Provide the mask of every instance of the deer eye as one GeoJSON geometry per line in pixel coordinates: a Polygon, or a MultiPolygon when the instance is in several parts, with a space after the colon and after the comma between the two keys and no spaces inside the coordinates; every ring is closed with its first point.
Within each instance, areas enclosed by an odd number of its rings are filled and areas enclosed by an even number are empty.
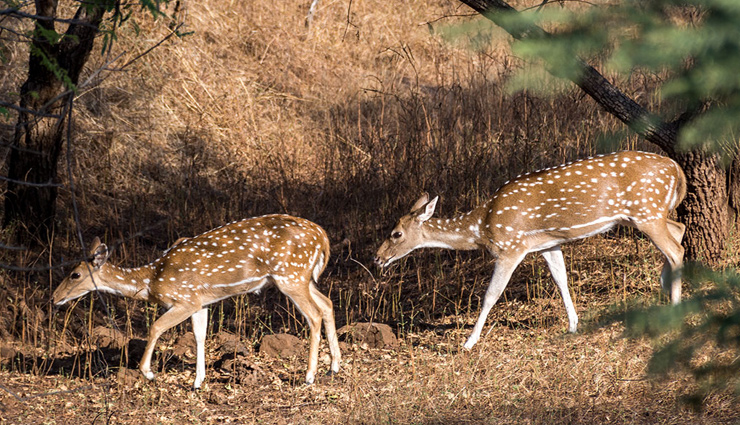
{"type": "Polygon", "coordinates": [[[399,231],[396,231],[392,233],[391,237],[394,239],[398,239],[402,237],[403,235],[403,233],[399,231]]]}
{"type": "Polygon", "coordinates": [[[81,275],[79,273],[75,272],[73,272],[70,276],[70,278],[74,280],[79,279],[81,275]]]}

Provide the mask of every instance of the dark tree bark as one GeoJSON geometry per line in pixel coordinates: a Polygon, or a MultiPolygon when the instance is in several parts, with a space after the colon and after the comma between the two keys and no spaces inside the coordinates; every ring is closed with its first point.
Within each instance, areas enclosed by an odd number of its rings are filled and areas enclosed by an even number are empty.
{"type": "MultiPolygon", "coordinates": [[[[647,140],[653,143],[681,165],[687,177],[687,197],[678,209],[679,220],[688,226],[683,242],[688,259],[705,261],[712,264],[721,258],[729,232],[729,205],[727,172],[721,167],[718,155],[699,151],[682,152],[677,149],[678,135],[681,126],[699,114],[700,110],[688,110],[673,122],[665,122],[630,98],[613,85],[594,68],[577,57],[573,57],[571,69],[577,69],[576,77],[570,79],[601,106],[647,140]]],[[[519,13],[503,0],[459,0],[506,31],[516,39],[549,36],[542,28],[532,25],[525,27],[514,27],[505,19],[506,14],[519,13]]],[[[562,76],[558,69],[549,69],[555,76],[562,76]]]]}
{"type": "Polygon", "coordinates": [[[684,170],[687,178],[687,196],[683,203],[678,207],[677,211],[681,221],[686,225],[685,244],[687,258],[704,260],[710,263],[718,260],[724,249],[730,226],[730,215],[726,171],[719,163],[716,156],[699,151],[677,153],[674,157],[684,170]]]}
{"type": "Polygon", "coordinates": [[[730,216],[734,217],[736,225],[740,214],[740,157],[735,156],[732,161],[729,171],[727,180],[728,182],[728,193],[730,212],[730,216]]]}
{"type": "Polygon", "coordinates": [[[67,109],[74,94],[58,76],[65,75],[68,83],[75,85],[92,49],[105,9],[92,2],[81,5],[61,41],[54,43],[42,35],[54,30],[57,13],[57,0],[36,0],[36,21],[30,56],[28,77],[20,91],[20,113],[7,164],[9,182],[4,204],[4,228],[15,224],[26,229],[17,229],[16,236],[19,242],[32,244],[38,241],[47,242],[53,226],[57,193],[57,169],[59,157],[63,143],[67,109]],[[57,69],[50,69],[48,62],[57,69]]]}

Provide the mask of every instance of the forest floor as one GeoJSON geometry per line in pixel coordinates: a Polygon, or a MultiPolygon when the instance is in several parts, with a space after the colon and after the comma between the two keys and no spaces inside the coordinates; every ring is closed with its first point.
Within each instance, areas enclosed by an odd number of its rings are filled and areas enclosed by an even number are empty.
{"type": "MultiPolygon", "coordinates": [[[[72,377],[62,371],[21,373],[4,368],[0,373],[0,424],[78,424],[89,423],[136,424],[266,423],[273,424],[486,424],[605,423],[660,424],[698,423],[707,424],[739,423],[740,410],[731,393],[713,393],[704,399],[704,409],[696,412],[681,400],[697,387],[688,373],[675,373],[667,377],[648,376],[645,368],[653,352],[650,340],[624,338],[621,324],[612,324],[572,335],[564,332],[561,324],[527,328],[502,322],[486,328],[480,342],[469,353],[459,348],[472,327],[440,322],[416,333],[406,334],[395,348],[371,348],[352,342],[342,342],[342,368],[340,374],[328,377],[328,349],[323,342],[318,382],[309,386],[304,384],[306,355],[280,358],[242,351],[234,356],[222,356],[217,336],[207,340],[207,379],[199,391],[190,390],[195,373],[192,351],[184,350],[179,357],[170,355],[154,381],[145,381],[135,369],[109,366],[95,377],[72,377]]],[[[99,350],[87,357],[111,365],[120,363],[120,352],[99,350]]],[[[527,308],[513,301],[506,308],[527,308]]]]}

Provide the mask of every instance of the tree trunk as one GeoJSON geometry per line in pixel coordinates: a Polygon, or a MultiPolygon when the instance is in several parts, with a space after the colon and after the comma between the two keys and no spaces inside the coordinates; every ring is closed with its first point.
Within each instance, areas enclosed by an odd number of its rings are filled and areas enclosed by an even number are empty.
{"type": "MultiPolygon", "coordinates": [[[[568,76],[579,75],[571,80],[601,106],[647,140],[658,146],[681,165],[687,177],[687,197],[678,209],[679,220],[688,226],[683,242],[686,249],[686,259],[701,260],[713,264],[721,258],[729,231],[728,191],[726,173],[719,164],[719,156],[698,151],[682,152],[677,150],[678,133],[680,126],[701,113],[694,110],[687,111],[674,122],[664,122],[615,87],[595,69],[577,57],[572,57],[572,68],[579,72],[563,74],[568,76]]],[[[524,28],[512,26],[504,19],[504,15],[518,12],[503,0],[460,0],[506,31],[516,39],[539,38],[548,36],[547,32],[535,25],[524,28]]],[[[564,75],[555,68],[549,71],[556,75],[564,75]]]]}
{"type": "Polygon", "coordinates": [[[729,204],[727,186],[727,171],[720,165],[718,155],[710,154],[699,151],[678,153],[675,158],[684,170],[687,178],[687,196],[683,203],[678,207],[677,211],[682,223],[686,224],[686,232],[684,238],[685,254],[687,258],[712,263],[718,261],[725,247],[729,232],[730,224],[729,204]]]}
{"type": "Polygon", "coordinates": [[[75,16],[75,23],[70,24],[65,37],[58,43],[51,43],[43,34],[54,30],[57,4],[56,0],[36,0],[36,15],[51,19],[37,19],[30,53],[28,78],[20,89],[20,105],[21,109],[8,160],[8,189],[5,197],[3,227],[17,226],[15,235],[17,242],[31,244],[48,242],[53,226],[58,189],[56,183],[59,156],[63,145],[67,106],[71,105],[70,96],[74,96],[68,85],[76,85],[83,67],[87,60],[105,10],[95,5],[81,5],[75,16]],[[67,87],[61,79],[59,75],[66,76],[67,87]]]}
{"type": "Polygon", "coordinates": [[[727,185],[728,189],[729,209],[728,213],[731,226],[740,224],[740,155],[735,151],[728,172],[727,185]]]}

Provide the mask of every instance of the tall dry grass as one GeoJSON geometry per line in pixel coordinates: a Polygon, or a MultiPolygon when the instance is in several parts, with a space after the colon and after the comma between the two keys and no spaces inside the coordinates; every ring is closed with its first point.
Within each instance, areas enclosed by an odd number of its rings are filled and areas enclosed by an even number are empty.
{"type": "MultiPolygon", "coordinates": [[[[320,286],[334,301],[339,325],[360,319],[392,323],[402,336],[437,320],[462,326],[477,313],[481,294],[491,274],[493,260],[480,253],[423,252],[383,275],[369,266],[374,251],[395,221],[424,190],[442,197],[439,215],[448,216],[470,209],[518,174],[595,153],[598,134],[622,128],[578,90],[563,83],[554,98],[506,90],[506,79],[524,65],[511,54],[505,34],[450,1],[321,1],[310,28],[305,28],[308,1],[185,2],[174,18],[190,36],[172,38],[121,71],[102,73],[98,85],[78,95],[70,159],[73,173],[59,175],[62,182],[76,189],[61,191],[56,239],[42,252],[28,253],[24,265],[54,264],[81,257],[77,229],[87,241],[99,235],[115,248],[111,261],[128,266],[150,262],[178,237],[194,235],[233,219],[277,212],[299,215],[325,226],[334,245],[333,258],[320,286]],[[73,198],[80,210],[74,215],[73,198]]],[[[57,268],[49,272],[4,276],[9,303],[3,325],[9,336],[42,352],[54,352],[54,347],[88,346],[92,325],[114,323],[129,334],[143,336],[157,313],[155,308],[103,296],[104,304],[86,299],[62,315],[53,316],[45,302],[66,271],[57,268]]],[[[597,295],[634,294],[655,283],[658,255],[637,238],[634,249],[613,237],[568,249],[576,298],[604,303],[597,295]]],[[[235,331],[254,341],[264,332],[303,330],[300,314],[273,289],[258,297],[241,297],[213,308],[213,329],[235,331]]],[[[518,313],[500,312],[495,320],[513,326],[542,326],[560,322],[563,310],[540,260],[532,258],[521,266],[502,302],[520,302],[518,313]]],[[[121,53],[114,66],[120,66],[144,52],[170,32],[172,20],[140,18],[141,32],[124,25],[113,50],[107,56],[91,55],[89,73],[121,53]]],[[[17,86],[25,62],[22,48],[5,66],[3,87],[17,86]]],[[[638,96],[645,80],[637,77],[625,87],[638,96]]],[[[618,147],[651,149],[632,137],[618,147]]]]}

